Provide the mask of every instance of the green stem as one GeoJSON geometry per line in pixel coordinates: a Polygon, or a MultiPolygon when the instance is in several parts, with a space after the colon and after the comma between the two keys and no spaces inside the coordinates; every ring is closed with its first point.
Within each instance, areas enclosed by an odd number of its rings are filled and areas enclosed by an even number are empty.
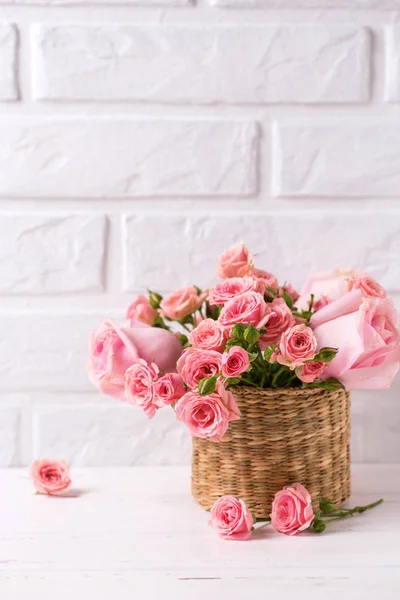
{"type": "Polygon", "coordinates": [[[332,516],[332,518],[325,520],[324,523],[328,523],[334,521],[335,521],[351,516],[358,513],[362,513],[377,506],[383,502],[383,499],[376,500],[377,501],[365,506],[357,506],[352,509],[342,509],[336,513],[332,511],[328,513],[322,513],[318,516],[323,517],[332,516]]]}
{"type": "Polygon", "coordinates": [[[189,328],[188,327],[188,326],[182,323],[181,322],[182,327],[187,331],[190,333],[191,333],[191,329],[189,328]]]}

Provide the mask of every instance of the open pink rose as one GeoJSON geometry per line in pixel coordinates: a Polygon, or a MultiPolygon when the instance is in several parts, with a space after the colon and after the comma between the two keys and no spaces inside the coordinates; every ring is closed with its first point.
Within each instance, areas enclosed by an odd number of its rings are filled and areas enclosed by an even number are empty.
{"type": "Polygon", "coordinates": [[[180,320],[196,311],[202,304],[206,296],[205,294],[199,294],[197,288],[194,286],[187,286],[176,291],[161,301],[160,306],[163,315],[173,320],[180,320]]]}
{"type": "Polygon", "coordinates": [[[314,382],[318,378],[320,378],[322,374],[326,369],[328,364],[320,361],[314,361],[305,364],[305,365],[296,368],[296,375],[302,382],[306,383],[310,383],[314,382]]]}
{"type": "Polygon", "coordinates": [[[298,483],[296,483],[291,486],[287,486],[276,494],[272,506],[272,511],[270,516],[272,526],[278,531],[287,535],[294,535],[310,527],[315,515],[312,506],[312,500],[311,496],[305,487],[298,483]]]}
{"type": "Polygon", "coordinates": [[[154,384],[154,403],[159,407],[170,405],[178,401],[185,393],[185,389],[182,377],[178,374],[170,373],[159,378],[154,384]]]}
{"type": "Polygon", "coordinates": [[[248,291],[228,301],[224,306],[219,317],[219,323],[230,331],[236,323],[240,323],[251,324],[255,327],[259,328],[267,321],[266,312],[266,303],[262,295],[253,291],[248,291]]]}
{"type": "Polygon", "coordinates": [[[200,380],[206,377],[211,377],[217,375],[221,370],[222,357],[220,353],[212,350],[202,350],[194,348],[189,348],[184,351],[177,363],[177,368],[178,372],[182,377],[185,383],[190,390],[196,389],[200,380]]]}
{"type": "Polygon", "coordinates": [[[156,364],[152,363],[147,363],[144,359],[139,359],[138,363],[128,368],[125,374],[125,397],[127,401],[142,408],[144,412],[150,419],[154,417],[158,407],[155,401],[155,392],[154,385],[160,376],[160,372],[156,364]]]}
{"type": "Polygon", "coordinates": [[[60,495],[70,487],[71,481],[68,464],[61,460],[42,459],[44,460],[36,460],[31,464],[30,475],[33,481],[36,490],[42,494],[55,495],[60,495]]]}
{"type": "Polygon", "coordinates": [[[176,372],[176,363],[182,351],[182,346],[175,335],[161,328],[154,328],[135,320],[126,325],[121,325],[111,320],[106,320],[98,330],[92,333],[90,341],[90,358],[88,372],[91,382],[103,393],[124,400],[125,376],[126,370],[141,358],[150,363],[155,362],[164,372],[176,372]]]}
{"type": "Polygon", "coordinates": [[[293,369],[304,364],[305,362],[314,358],[317,350],[317,340],[312,329],[304,324],[300,324],[292,327],[283,333],[279,346],[280,353],[277,358],[277,361],[281,364],[289,366],[293,369]]]}
{"type": "Polygon", "coordinates": [[[349,279],[348,286],[349,290],[357,289],[361,289],[366,296],[385,298],[387,295],[386,291],[375,279],[368,275],[362,274],[353,277],[349,279]]]}
{"type": "Polygon", "coordinates": [[[176,416],[178,420],[184,422],[193,436],[201,438],[207,438],[214,442],[219,442],[228,428],[230,422],[240,418],[240,412],[232,393],[225,389],[223,385],[219,382],[217,386],[217,391],[209,395],[201,396],[196,392],[188,392],[180,399],[176,405],[176,416]]]}
{"type": "Polygon", "coordinates": [[[153,325],[158,315],[157,311],[152,307],[149,301],[146,297],[142,295],[138,295],[136,299],[132,302],[128,309],[127,314],[127,318],[135,320],[140,321],[149,325],[153,325]]]}
{"type": "Polygon", "coordinates": [[[244,501],[233,496],[225,495],[218,499],[214,504],[211,510],[211,517],[209,524],[215,529],[217,533],[222,539],[229,540],[243,541],[248,539],[251,535],[253,526],[253,518],[244,501]]]}
{"type": "Polygon", "coordinates": [[[207,318],[199,322],[196,328],[189,334],[189,340],[193,347],[202,350],[213,350],[221,352],[225,346],[227,339],[226,331],[219,322],[209,318],[207,318]]]}
{"type": "Polygon", "coordinates": [[[224,377],[231,378],[239,376],[248,370],[250,363],[248,352],[239,346],[232,346],[229,350],[222,355],[222,374],[224,377]]]}
{"type": "Polygon", "coordinates": [[[210,290],[208,300],[211,306],[222,306],[231,299],[247,291],[257,291],[263,294],[264,286],[260,284],[258,280],[248,276],[243,277],[236,277],[228,278],[216,285],[216,287],[210,290]]]}
{"type": "Polygon", "coordinates": [[[314,301],[318,301],[321,296],[326,296],[333,300],[338,298],[347,293],[350,279],[358,274],[356,270],[347,268],[338,268],[330,271],[310,274],[305,283],[301,291],[300,297],[296,305],[302,309],[307,309],[309,303],[312,295],[314,295],[314,301]]]}
{"type": "Polygon", "coordinates": [[[392,301],[388,298],[370,297],[365,297],[362,289],[356,289],[346,294],[315,313],[311,319],[311,325],[317,338],[319,348],[329,345],[338,348],[338,353],[322,375],[322,379],[333,377],[339,379],[347,389],[382,389],[389,388],[400,367],[400,336],[397,327],[397,313],[392,301]]]}
{"type": "Polygon", "coordinates": [[[263,326],[266,327],[266,332],[260,336],[259,343],[261,350],[266,350],[264,349],[271,345],[278,344],[283,333],[290,327],[295,324],[295,319],[291,311],[284,300],[281,298],[277,298],[266,305],[266,318],[263,326]]]}
{"type": "Polygon", "coordinates": [[[229,249],[221,255],[217,267],[217,275],[223,279],[227,278],[247,275],[251,273],[253,265],[253,257],[245,246],[243,242],[240,242],[229,249]]]}

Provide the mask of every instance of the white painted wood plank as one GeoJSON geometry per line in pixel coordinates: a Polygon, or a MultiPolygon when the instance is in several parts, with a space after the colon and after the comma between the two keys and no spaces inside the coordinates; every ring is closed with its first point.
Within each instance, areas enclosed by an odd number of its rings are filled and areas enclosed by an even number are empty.
{"type": "Polygon", "coordinates": [[[74,488],[69,498],[54,498],[34,495],[26,470],[0,470],[0,589],[4,598],[34,600],[56,594],[58,598],[110,598],[118,594],[119,599],[175,598],[233,600],[275,594],[281,598],[337,598],[340,593],[346,598],[367,600],[379,594],[380,600],[397,598],[400,588],[400,466],[356,466],[353,477],[353,504],[367,503],[382,495],[386,499],[383,505],[363,515],[335,523],[325,535],[310,534],[289,538],[275,533],[270,526],[258,530],[251,542],[235,543],[219,540],[207,525],[208,515],[190,498],[190,471],[186,468],[134,468],[73,470],[74,488]]]}

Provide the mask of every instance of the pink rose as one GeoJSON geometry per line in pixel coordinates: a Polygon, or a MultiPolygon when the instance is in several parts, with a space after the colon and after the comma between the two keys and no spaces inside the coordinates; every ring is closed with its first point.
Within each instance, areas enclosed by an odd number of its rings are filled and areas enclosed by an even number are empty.
{"type": "Polygon", "coordinates": [[[218,499],[214,504],[211,510],[211,518],[209,523],[216,531],[220,538],[227,540],[235,540],[240,541],[247,540],[251,536],[253,525],[253,518],[244,501],[229,495],[225,495],[218,499]]]}
{"type": "Polygon", "coordinates": [[[184,422],[193,436],[200,438],[207,438],[214,442],[219,442],[228,428],[230,422],[240,418],[240,411],[232,394],[220,382],[217,386],[217,391],[209,395],[201,396],[196,392],[188,392],[180,399],[176,405],[176,416],[178,420],[184,422]]]}
{"type": "Polygon", "coordinates": [[[185,393],[185,389],[182,377],[178,374],[170,373],[159,378],[154,384],[154,403],[159,407],[170,405],[178,401],[185,393]]]}
{"type": "Polygon", "coordinates": [[[196,328],[189,334],[189,340],[194,348],[204,350],[214,350],[219,352],[222,351],[225,346],[227,338],[226,332],[219,322],[209,318],[207,318],[199,322],[196,328]]]}
{"type": "Polygon", "coordinates": [[[276,360],[281,364],[286,365],[293,369],[296,367],[301,366],[307,361],[313,359],[317,350],[317,340],[312,329],[304,324],[300,324],[292,327],[283,333],[279,346],[280,353],[276,360]]]}
{"type": "Polygon", "coordinates": [[[385,298],[387,295],[386,290],[373,278],[368,275],[362,274],[353,277],[349,279],[348,286],[349,290],[357,289],[361,289],[366,296],[385,298]]]}
{"type": "Polygon", "coordinates": [[[149,325],[153,325],[158,315],[157,311],[152,307],[148,299],[144,295],[139,295],[131,304],[128,309],[127,314],[127,318],[135,320],[140,321],[149,325]]]}
{"type": "Polygon", "coordinates": [[[287,535],[294,535],[309,528],[315,516],[312,507],[312,500],[311,496],[305,487],[298,483],[296,483],[291,486],[287,486],[276,494],[272,506],[272,511],[270,516],[272,526],[278,531],[287,535]]]}
{"type": "Polygon", "coordinates": [[[70,488],[71,482],[68,465],[64,461],[44,459],[42,460],[35,460],[31,466],[30,475],[33,481],[36,490],[43,494],[54,495],[58,495],[70,488]]]}
{"type": "Polygon", "coordinates": [[[278,281],[276,277],[272,274],[266,271],[259,269],[254,268],[252,272],[252,276],[258,281],[260,285],[262,285],[263,290],[257,290],[268,294],[270,297],[272,293],[267,290],[278,290],[278,281]]]}
{"type": "Polygon", "coordinates": [[[240,242],[229,249],[221,255],[217,267],[217,275],[223,279],[227,278],[247,275],[251,273],[253,266],[253,257],[245,246],[243,242],[240,242]]]}
{"type": "Polygon", "coordinates": [[[190,390],[196,389],[201,379],[211,377],[219,374],[221,370],[222,357],[220,353],[212,350],[202,350],[194,348],[189,348],[184,351],[177,363],[177,370],[190,390]]]}
{"type": "Polygon", "coordinates": [[[295,324],[295,319],[291,311],[284,300],[281,298],[276,298],[270,303],[266,305],[266,317],[264,325],[266,328],[266,332],[260,336],[259,343],[261,350],[265,350],[269,346],[279,343],[282,334],[290,327],[295,324]]]}
{"type": "Polygon", "coordinates": [[[356,289],[346,294],[315,313],[311,319],[311,325],[317,338],[319,348],[327,345],[338,348],[338,352],[323,374],[322,379],[333,377],[339,379],[347,389],[380,389],[389,388],[400,367],[400,337],[397,327],[397,314],[393,303],[389,298],[365,297],[362,289],[356,289]]]}
{"type": "Polygon", "coordinates": [[[197,288],[193,286],[187,286],[176,291],[161,301],[160,306],[163,315],[173,320],[180,320],[198,310],[205,299],[205,294],[199,294],[197,288]]]}
{"type": "Polygon", "coordinates": [[[332,302],[332,299],[327,296],[323,295],[322,294],[319,299],[314,302],[313,306],[313,310],[316,312],[327,305],[332,302]]]}
{"type": "Polygon", "coordinates": [[[222,374],[224,377],[231,378],[236,377],[248,370],[250,363],[248,352],[239,346],[232,346],[229,350],[222,355],[222,374]]]}
{"type": "Polygon", "coordinates": [[[327,367],[327,363],[319,361],[315,361],[313,362],[309,362],[302,366],[296,368],[296,375],[302,382],[306,383],[310,383],[314,382],[318,378],[320,378],[321,374],[325,371],[327,367]]]}
{"type": "Polygon", "coordinates": [[[92,333],[90,343],[90,359],[88,371],[90,380],[103,393],[124,400],[125,374],[126,370],[142,358],[147,362],[154,362],[165,372],[176,372],[176,363],[182,351],[182,346],[175,335],[161,328],[154,328],[134,320],[128,325],[121,325],[111,320],[106,320],[98,330],[92,333]]]}
{"type": "Polygon", "coordinates": [[[152,363],[150,364],[140,358],[139,361],[126,370],[125,377],[125,397],[128,402],[141,407],[145,413],[150,419],[154,417],[158,407],[155,401],[155,394],[154,385],[160,376],[160,372],[156,364],[152,363]]]}
{"type": "Polygon", "coordinates": [[[338,268],[331,271],[312,274],[308,277],[301,291],[300,300],[295,304],[302,309],[307,309],[313,293],[315,302],[322,296],[327,296],[333,300],[338,298],[347,293],[348,289],[349,279],[357,275],[357,270],[346,268],[338,268]]]}
{"type": "Polygon", "coordinates": [[[210,290],[208,300],[210,305],[221,306],[233,298],[247,291],[254,291],[263,292],[263,286],[254,278],[246,276],[247,277],[235,277],[229,278],[219,283],[215,288],[210,290]]]}
{"type": "Polygon", "coordinates": [[[254,327],[259,328],[264,324],[267,318],[266,315],[266,303],[262,295],[253,291],[248,291],[228,301],[224,306],[219,317],[219,321],[223,327],[225,327],[230,331],[236,323],[252,324],[254,327]]]}

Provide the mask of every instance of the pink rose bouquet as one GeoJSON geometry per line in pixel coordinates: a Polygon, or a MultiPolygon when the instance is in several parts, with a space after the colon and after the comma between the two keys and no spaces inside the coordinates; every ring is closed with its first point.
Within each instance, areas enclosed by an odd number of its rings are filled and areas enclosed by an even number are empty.
{"type": "MultiPolygon", "coordinates": [[[[121,324],[107,319],[91,337],[90,348],[89,377],[99,391],[140,407],[150,419],[163,407],[170,406],[175,410],[177,419],[185,423],[192,435],[218,442],[224,435],[231,422],[241,417],[230,386],[245,386],[271,389],[286,387],[336,389],[382,389],[390,386],[400,366],[400,339],[395,308],[385,289],[372,276],[349,269],[340,269],[312,275],[307,279],[299,294],[290,282],[280,283],[274,274],[255,265],[254,257],[242,242],[225,251],[218,261],[217,274],[222,280],[206,292],[192,284],[164,296],[154,291],[138,296],[129,306],[126,322],[121,324]]],[[[299,488],[285,494],[287,510],[296,502],[300,502],[302,493],[299,488]]]]}

